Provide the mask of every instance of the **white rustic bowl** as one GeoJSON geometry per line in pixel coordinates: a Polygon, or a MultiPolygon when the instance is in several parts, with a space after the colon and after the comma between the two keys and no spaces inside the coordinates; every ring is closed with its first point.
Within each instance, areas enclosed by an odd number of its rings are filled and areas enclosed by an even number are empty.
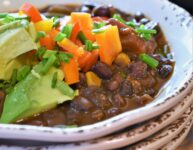
{"type": "Polygon", "coordinates": [[[193,119],[192,122],[188,122],[184,129],[177,135],[171,140],[173,141],[171,141],[162,147],[160,150],[175,150],[179,147],[186,137],[190,131],[193,124],[193,119]]]}
{"type": "MultiPolygon", "coordinates": [[[[163,30],[175,56],[176,63],[173,76],[162,89],[153,102],[149,104],[144,107],[131,111],[126,112],[119,115],[110,119],[91,125],[75,128],[65,128],[65,129],[45,127],[40,127],[25,125],[8,125],[0,124],[0,138],[25,139],[37,140],[42,141],[67,142],[87,140],[103,136],[127,127],[154,117],[164,112],[178,103],[187,93],[193,86],[193,67],[192,69],[193,61],[192,43],[193,39],[192,34],[193,23],[192,18],[186,11],[179,7],[171,3],[166,0],[137,0],[110,0],[108,1],[102,1],[104,2],[113,4],[116,7],[126,12],[133,13],[139,11],[143,12],[153,20],[159,22],[163,30]]],[[[19,7],[25,0],[9,1],[11,0],[0,0],[1,9],[13,10],[19,7]]],[[[33,0],[28,0],[37,6],[40,7],[47,4],[59,4],[72,3],[72,0],[41,0],[37,1],[33,0]]],[[[73,3],[80,3],[85,0],[74,0],[73,3]]]]}
{"type": "Polygon", "coordinates": [[[193,92],[193,88],[190,93],[179,103],[167,112],[144,123],[139,124],[131,128],[127,128],[117,133],[104,137],[98,139],[90,140],[83,142],[66,143],[62,143],[57,144],[46,142],[47,143],[41,142],[30,141],[8,140],[0,140],[0,150],[7,148],[7,147],[12,148],[19,148],[23,150],[41,149],[44,150],[67,150],[71,149],[76,150],[83,150],[109,149],[113,149],[128,146],[130,149],[132,144],[137,143],[131,147],[134,149],[144,149],[142,150],[149,149],[157,149],[165,144],[164,148],[168,148],[169,145],[166,143],[170,142],[172,143],[169,148],[172,147],[176,147],[176,145],[179,145],[187,134],[191,124],[189,123],[193,116],[193,98],[192,100],[193,92]],[[186,122],[188,122],[188,127],[186,132],[182,134],[176,135],[183,130],[184,126],[186,126],[186,122]],[[148,139],[149,135],[152,137],[148,139]],[[10,145],[8,146],[6,147],[6,145],[10,145]],[[154,135],[156,136],[151,136],[154,135]]]}

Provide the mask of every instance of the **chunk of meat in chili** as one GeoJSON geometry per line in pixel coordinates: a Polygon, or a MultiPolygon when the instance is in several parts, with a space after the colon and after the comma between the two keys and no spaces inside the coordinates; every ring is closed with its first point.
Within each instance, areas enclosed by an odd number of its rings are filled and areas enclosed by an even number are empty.
{"type": "Polygon", "coordinates": [[[144,63],[140,61],[136,61],[138,62],[135,62],[129,65],[129,72],[131,77],[135,79],[143,78],[147,76],[147,64],[144,63]]]}
{"type": "Polygon", "coordinates": [[[109,24],[118,26],[120,35],[121,42],[123,50],[130,51],[138,54],[139,53],[145,53],[152,54],[157,46],[157,45],[154,39],[152,38],[151,40],[147,41],[142,38],[138,36],[134,29],[130,27],[125,25],[126,24],[121,23],[115,19],[110,18],[108,21],[109,24]]]}

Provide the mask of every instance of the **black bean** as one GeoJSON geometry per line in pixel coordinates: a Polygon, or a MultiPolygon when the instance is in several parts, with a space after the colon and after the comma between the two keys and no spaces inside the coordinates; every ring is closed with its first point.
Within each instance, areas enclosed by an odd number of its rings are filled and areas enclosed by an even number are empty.
{"type": "Polygon", "coordinates": [[[105,79],[110,79],[111,78],[113,74],[111,68],[107,65],[101,62],[98,62],[95,66],[94,65],[92,69],[100,78],[105,79]]]}
{"type": "Polygon", "coordinates": [[[108,95],[106,95],[102,93],[95,93],[93,96],[92,100],[93,102],[98,108],[103,109],[107,109],[112,106],[111,105],[111,104],[107,96],[108,95]]]}
{"type": "Polygon", "coordinates": [[[77,111],[87,111],[91,110],[94,106],[94,104],[86,98],[84,97],[79,96],[75,98],[70,105],[71,105],[72,108],[77,111]]]}
{"type": "Polygon", "coordinates": [[[120,94],[117,94],[113,96],[113,98],[112,103],[117,107],[121,107],[125,106],[126,103],[124,99],[120,94]]]}
{"type": "Polygon", "coordinates": [[[95,86],[89,86],[85,88],[81,87],[79,94],[80,92],[80,94],[86,96],[84,97],[88,97],[92,96],[92,94],[96,92],[99,88],[95,86]]]}
{"type": "Polygon", "coordinates": [[[122,84],[120,90],[120,94],[123,96],[128,96],[126,95],[131,96],[133,94],[133,90],[132,83],[128,80],[126,79],[122,84]]]}
{"type": "Polygon", "coordinates": [[[91,13],[93,9],[98,5],[96,4],[91,2],[88,2],[84,3],[84,4],[80,6],[79,11],[82,12],[91,13]]]}
{"type": "Polygon", "coordinates": [[[99,5],[96,3],[89,2],[85,2],[83,5],[87,7],[92,10],[93,9],[99,5]]]}
{"type": "Polygon", "coordinates": [[[161,78],[166,78],[172,73],[173,69],[171,65],[162,65],[162,66],[158,68],[158,74],[159,74],[161,78]]]}
{"type": "Polygon", "coordinates": [[[101,110],[94,110],[96,111],[92,112],[92,118],[97,121],[98,121],[102,120],[105,116],[103,111],[101,110]]]}
{"type": "Polygon", "coordinates": [[[91,13],[91,9],[88,7],[84,5],[82,5],[79,10],[79,12],[91,13]]]}
{"type": "Polygon", "coordinates": [[[159,54],[153,54],[152,57],[159,61],[160,64],[171,64],[171,61],[167,58],[164,57],[159,54]]]}
{"type": "Polygon", "coordinates": [[[145,18],[145,15],[143,13],[139,12],[138,11],[135,15],[135,18],[138,23],[141,19],[145,18]]]}
{"type": "Polygon", "coordinates": [[[114,80],[118,82],[120,84],[121,84],[125,77],[125,74],[121,73],[123,72],[119,72],[115,74],[114,73],[113,80],[114,80]]]}
{"type": "Polygon", "coordinates": [[[111,12],[109,7],[107,6],[98,6],[100,7],[95,7],[92,12],[92,15],[95,16],[107,17],[111,17],[111,12]]]}
{"type": "Polygon", "coordinates": [[[137,79],[146,77],[147,73],[147,64],[144,63],[140,61],[136,61],[138,62],[135,62],[130,65],[129,66],[130,74],[133,78],[137,79]]]}
{"type": "Polygon", "coordinates": [[[107,89],[111,91],[112,91],[116,90],[119,86],[119,83],[115,80],[110,81],[107,85],[107,89]]]}
{"type": "Polygon", "coordinates": [[[147,77],[140,80],[141,85],[146,88],[150,88],[155,86],[156,82],[155,78],[149,74],[147,77]]]}
{"type": "Polygon", "coordinates": [[[115,107],[111,108],[107,111],[108,116],[111,117],[115,116],[121,113],[121,110],[119,108],[115,107]]]}

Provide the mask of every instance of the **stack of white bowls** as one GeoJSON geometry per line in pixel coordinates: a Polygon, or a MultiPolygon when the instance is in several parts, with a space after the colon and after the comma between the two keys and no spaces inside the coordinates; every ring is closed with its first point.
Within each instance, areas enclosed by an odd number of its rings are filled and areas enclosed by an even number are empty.
{"type": "MultiPolygon", "coordinates": [[[[171,47],[176,62],[174,72],[172,77],[162,89],[153,102],[141,108],[132,111],[126,112],[105,121],[91,125],[75,128],[58,128],[42,127],[18,125],[0,125],[0,144],[5,144],[0,146],[0,149],[38,149],[48,149],[53,150],[57,149],[78,150],[95,150],[112,149],[119,148],[137,150],[137,149],[146,150],[153,150],[157,149],[166,150],[175,150],[185,138],[191,128],[193,121],[193,50],[192,46],[193,38],[193,21],[191,16],[183,9],[165,0],[109,0],[107,2],[124,11],[129,13],[133,13],[140,11],[159,23],[171,47]]],[[[17,1],[13,1],[4,7],[4,9],[17,8],[25,1],[23,0],[19,0],[17,1]]],[[[72,1],[68,0],[61,1],[59,0],[46,0],[46,4],[67,3],[72,3],[72,1]]],[[[39,1],[31,0],[31,2],[37,6],[45,5],[45,1],[39,1]]],[[[73,3],[79,2],[77,3],[83,2],[83,0],[75,0],[73,3]]]]}

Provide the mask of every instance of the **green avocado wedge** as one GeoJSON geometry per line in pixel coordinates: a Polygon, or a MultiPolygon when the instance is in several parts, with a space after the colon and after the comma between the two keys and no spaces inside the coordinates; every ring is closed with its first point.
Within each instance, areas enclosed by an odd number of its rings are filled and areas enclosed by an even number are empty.
{"type": "Polygon", "coordinates": [[[41,74],[42,70],[45,66],[44,62],[39,62],[41,63],[37,64],[24,80],[20,81],[12,90],[6,97],[5,100],[3,112],[0,119],[0,123],[12,123],[17,121],[21,119],[24,119],[46,110],[56,107],[57,104],[60,104],[68,100],[72,100],[77,94],[77,91],[72,90],[63,80],[63,74],[60,69],[54,68],[55,67],[50,68],[46,74],[41,74]],[[51,87],[53,75],[56,71],[58,73],[56,87],[54,88],[51,87]],[[62,89],[61,91],[61,87],[62,85],[62,89]]]}
{"type": "Polygon", "coordinates": [[[10,79],[10,75],[7,75],[7,71],[5,70],[9,70],[11,72],[16,68],[21,66],[21,64],[19,60],[13,60],[16,59],[23,54],[24,54],[34,49],[37,49],[37,45],[34,41],[32,34],[33,32],[33,36],[35,36],[35,32],[36,31],[32,30],[33,24],[29,28],[31,32],[30,33],[23,27],[22,26],[20,21],[17,21],[13,22],[0,26],[0,68],[1,66],[0,73],[0,79],[4,80],[8,80],[10,79]]]}

